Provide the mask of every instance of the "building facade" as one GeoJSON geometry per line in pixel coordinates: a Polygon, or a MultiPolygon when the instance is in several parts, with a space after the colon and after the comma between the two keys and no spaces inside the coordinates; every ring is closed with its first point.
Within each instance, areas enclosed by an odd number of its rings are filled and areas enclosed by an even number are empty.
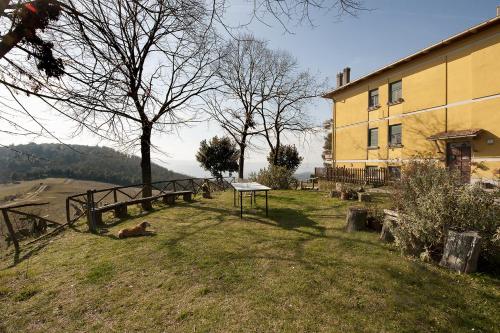
{"type": "Polygon", "coordinates": [[[445,165],[460,171],[465,181],[475,181],[498,182],[500,175],[500,15],[472,28],[351,82],[349,67],[337,75],[337,88],[322,97],[333,100],[333,116],[332,155],[333,165],[338,167],[371,168],[388,167],[390,172],[397,176],[400,171],[400,165],[406,160],[424,155],[440,161],[445,165]]]}

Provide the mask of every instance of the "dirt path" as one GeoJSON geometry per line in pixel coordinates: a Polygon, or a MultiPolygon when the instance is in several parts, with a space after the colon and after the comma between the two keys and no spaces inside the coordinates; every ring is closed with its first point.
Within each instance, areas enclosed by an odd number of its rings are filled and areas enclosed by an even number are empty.
{"type": "Polygon", "coordinates": [[[48,185],[44,184],[40,184],[40,185],[36,190],[31,192],[27,192],[25,195],[20,198],[17,198],[13,200],[14,202],[19,203],[34,201],[38,200],[37,197],[39,195],[44,191],[47,189],[48,185]]]}

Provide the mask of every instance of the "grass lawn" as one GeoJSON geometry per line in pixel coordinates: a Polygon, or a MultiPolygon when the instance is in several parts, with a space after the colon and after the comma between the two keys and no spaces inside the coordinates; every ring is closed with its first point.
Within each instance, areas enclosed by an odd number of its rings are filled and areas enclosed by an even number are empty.
{"type": "MultiPolygon", "coordinates": [[[[262,209],[255,210],[240,220],[237,209],[232,207],[232,193],[223,193],[210,200],[204,199],[188,204],[180,203],[175,207],[160,209],[146,216],[133,218],[110,228],[109,233],[101,236],[70,230],[57,236],[30,258],[13,267],[0,269],[0,332],[123,332],[220,331],[224,332],[269,331],[310,332],[472,332],[498,332],[500,320],[500,281],[498,277],[478,274],[462,276],[437,267],[404,258],[389,245],[379,243],[377,233],[363,232],[348,234],[343,231],[347,204],[318,192],[272,191],[270,197],[270,216],[266,219],[262,209]],[[134,225],[143,220],[150,220],[156,232],[154,236],[121,240],[110,237],[123,227],[134,225]]],[[[5,258],[0,265],[6,267],[11,263],[5,258]]],[[[262,208],[264,200],[259,198],[258,205],[262,208]]]]}

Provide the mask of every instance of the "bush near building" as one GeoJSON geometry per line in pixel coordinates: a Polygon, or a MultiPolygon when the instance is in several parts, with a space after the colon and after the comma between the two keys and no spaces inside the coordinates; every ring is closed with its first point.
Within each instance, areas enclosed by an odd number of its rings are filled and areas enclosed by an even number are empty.
{"type": "Polygon", "coordinates": [[[479,184],[471,185],[462,183],[460,175],[441,167],[432,159],[414,159],[403,166],[402,178],[400,182],[396,184],[392,197],[401,218],[393,230],[396,244],[404,253],[427,259],[439,259],[442,254],[445,240],[448,230],[465,231],[477,231],[482,238],[482,258],[489,262],[497,260],[500,247],[498,236],[500,225],[500,208],[494,203],[497,193],[488,192],[481,188],[479,184]]]}
{"type": "Polygon", "coordinates": [[[261,169],[258,173],[252,173],[250,176],[250,180],[254,181],[269,187],[273,189],[293,189],[297,187],[297,180],[294,176],[294,170],[281,166],[270,165],[268,168],[261,169]]]}

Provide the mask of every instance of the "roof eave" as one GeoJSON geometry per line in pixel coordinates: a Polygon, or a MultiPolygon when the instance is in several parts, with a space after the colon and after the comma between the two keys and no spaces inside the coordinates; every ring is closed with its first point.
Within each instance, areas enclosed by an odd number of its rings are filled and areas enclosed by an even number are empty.
{"type": "Polygon", "coordinates": [[[333,99],[333,95],[362,81],[367,79],[398,66],[409,61],[413,60],[415,58],[431,52],[438,48],[450,45],[453,42],[461,38],[474,34],[491,25],[492,25],[498,21],[500,22],[500,15],[489,20],[483,22],[466,30],[459,33],[421,50],[404,58],[398,60],[392,63],[377,70],[339,87],[329,92],[322,95],[323,98],[333,99]]]}

